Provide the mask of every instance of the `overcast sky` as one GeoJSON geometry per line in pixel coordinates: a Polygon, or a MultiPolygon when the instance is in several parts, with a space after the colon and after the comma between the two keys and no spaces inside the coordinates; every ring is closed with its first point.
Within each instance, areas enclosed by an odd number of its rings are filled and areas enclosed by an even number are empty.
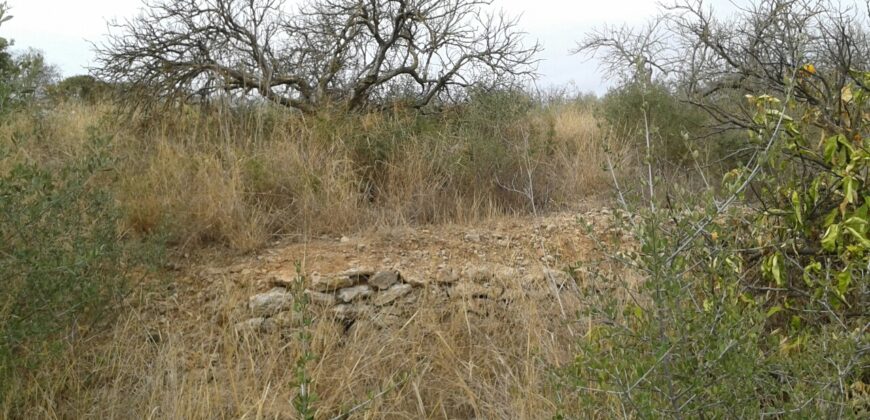
{"type": "MultiPolygon", "coordinates": [[[[585,32],[603,24],[641,23],[656,13],[656,2],[652,0],[495,0],[495,5],[515,15],[521,15],[521,26],[533,39],[537,39],[545,47],[539,71],[542,75],[539,86],[575,84],[577,90],[603,92],[605,88],[595,63],[578,56],[570,56],[569,51],[585,32]]],[[[89,41],[99,42],[106,32],[106,20],[135,16],[142,5],[140,0],[9,0],[14,18],[0,27],[0,36],[15,39],[15,49],[32,47],[43,51],[48,61],[58,66],[65,77],[85,73],[93,57],[89,41]]],[[[729,0],[713,0],[713,4],[727,4],[729,0]]]]}

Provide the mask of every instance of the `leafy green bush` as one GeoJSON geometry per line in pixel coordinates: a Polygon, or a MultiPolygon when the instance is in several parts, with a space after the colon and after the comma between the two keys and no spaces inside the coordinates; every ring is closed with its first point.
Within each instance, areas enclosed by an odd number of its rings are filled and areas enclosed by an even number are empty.
{"type": "Polygon", "coordinates": [[[102,151],[104,142],[95,140],[92,145],[94,153],[86,159],[48,170],[35,163],[25,162],[14,163],[11,149],[0,150],[0,161],[12,163],[8,171],[0,174],[0,271],[3,275],[3,286],[0,290],[0,402],[16,405],[16,392],[14,388],[41,378],[46,364],[64,348],[78,337],[84,337],[94,327],[110,319],[114,310],[113,305],[124,293],[131,254],[117,231],[118,214],[112,197],[104,187],[112,164],[102,151]]]}
{"type": "Polygon", "coordinates": [[[779,330],[765,293],[746,282],[738,246],[727,242],[736,239],[725,232],[744,217],[739,210],[719,217],[708,233],[686,242],[710,214],[689,208],[702,202],[683,196],[687,204],[678,211],[643,211],[642,223],[635,227],[639,250],[617,256],[644,280],[637,286],[618,277],[594,276],[588,280],[600,284],[621,285],[590,303],[587,315],[596,322],[581,342],[573,364],[562,372],[563,384],[576,393],[575,405],[566,405],[565,412],[591,415],[597,410],[644,418],[680,417],[739,418],[775,417],[824,418],[851,416],[850,385],[866,380],[866,343],[868,337],[860,322],[849,322],[846,327],[827,323],[795,331],[779,330]]]}
{"type": "MultiPolygon", "coordinates": [[[[47,64],[41,52],[31,49],[23,53],[13,54],[8,51],[14,43],[10,40],[0,37],[0,114],[6,113],[15,108],[33,103],[37,99],[41,99],[46,96],[48,87],[58,78],[58,72],[56,68],[47,64]]],[[[9,7],[6,2],[0,2],[0,26],[13,17],[8,15],[9,7]]]]}
{"type": "MultiPolygon", "coordinates": [[[[824,418],[859,417],[865,414],[870,400],[852,391],[865,389],[870,381],[870,319],[865,309],[870,307],[869,170],[870,73],[852,71],[853,81],[838,92],[839,112],[851,118],[830,118],[826,109],[796,101],[791,95],[781,99],[765,95],[748,97],[758,130],[748,132],[753,158],[723,176],[723,197],[670,185],[668,206],[659,208],[652,199],[648,209],[637,211],[642,222],[634,225],[637,248],[614,258],[643,279],[638,287],[610,277],[603,280],[623,285],[620,293],[599,299],[588,315],[598,321],[581,343],[575,364],[565,372],[564,379],[578,394],[582,407],[602,405],[631,417],[773,417],[824,418]]],[[[790,83],[806,85],[815,82],[807,73],[790,83]]]]}
{"type": "Polygon", "coordinates": [[[76,76],[68,77],[48,87],[47,92],[50,98],[55,101],[60,101],[77,100],[89,104],[95,104],[102,100],[107,99],[111,91],[111,86],[89,75],[78,75],[76,76]]]}
{"type": "Polygon", "coordinates": [[[602,99],[600,110],[601,117],[614,131],[617,138],[632,139],[632,144],[641,148],[645,147],[646,135],[648,127],[653,150],[654,157],[664,162],[682,166],[690,160],[690,145],[687,135],[697,132],[707,122],[705,114],[693,106],[680,101],[678,97],[669,91],[667,87],[659,83],[651,83],[631,82],[610,91],[602,99]]]}

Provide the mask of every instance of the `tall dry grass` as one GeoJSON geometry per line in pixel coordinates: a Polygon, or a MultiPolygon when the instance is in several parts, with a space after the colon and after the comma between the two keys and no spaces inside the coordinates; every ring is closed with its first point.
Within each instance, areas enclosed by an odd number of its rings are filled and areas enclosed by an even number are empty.
{"type": "MultiPolygon", "coordinates": [[[[305,117],[266,107],[204,110],[185,108],[153,117],[117,118],[113,106],[66,103],[45,110],[21,112],[0,124],[1,174],[20,162],[32,162],[50,168],[88,156],[97,143],[108,149],[112,168],[93,181],[112,192],[122,213],[120,230],[126,239],[159,234],[178,250],[189,250],[216,243],[242,252],[260,248],[277,237],[304,240],[322,235],[347,235],[391,226],[446,223],[468,224],[499,215],[537,213],[569,207],[608,188],[601,137],[591,111],[568,104],[506,111],[498,101],[488,107],[473,105],[432,117],[404,111],[358,115],[334,113],[305,117]]],[[[231,329],[241,301],[253,292],[225,279],[179,292],[183,278],[164,284],[158,279],[145,282],[118,308],[119,322],[109,331],[80,331],[55,353],[54,362],[22,375],[15,406],[3,402],[0,417],[57,418],[292,418],[292,364],[299,350],[291,338],[239,336],[231,329]]],[[[364,417],[533,418],[556,413],[548,368],[570,362],[573,334],[555,308],[522,301],[509,311],[496,309],[491,318],[472,320],[465,301],[448,302],[436,296],[424,297],[411,321],[395,331],[359,322],[347,333],[325,315],[313,326],[315,350],[321,357],[313,372],[323,418],[388,388],[383,398],[373,399],[362,412],[364,417]]]]}
{"type": "MultiPolygon", "coordinates": [[[[334,418],[362,403],[352,418],[479,418],[530,419],[551,417],[560,411],[555,370],[573,361],[572,345],[584,327],[561,316],[558,302],[517,301],[509,309],[494,302],[485,318],[474,314],[472,301],[448,301],[430,292],[421,297],[407,321],[384,329],[369,321],[357,321],[348,331],[326,311],[318,312],[310,329],[316,362],[308,366],[317,396],[315,418],[334,418]]],[[[254,291],[224,278],[198,290],[179,286],[174,299],[185,299],[184,304],[143,292],[114,330],[96,336],[95,341],[70,349],[68,359],[49,372],[48,386],[27,390],[33,397],[24,416],[30,418],[89,418],[112,419],[143,418],[223,418],[288,419],[297,418],[291,402],[296,393],[294,365],[301,349],[296,329],[288,329],[279,334],[240,334],[233,330],[233,321],[242,317],[240,305],[254,291]]],[[[564,294],[562,304],[575,308],[579,304],[564,294]]]]}
{"type": "Polygon", "coordinates": [[[89,138],[100,136],[110,139],[117,182],[111,185],[124,211],[125,230],[131,234],[164,232],[175,245],[188,246],[216,243],[243,251],[258,248],[277,236],[338,235],[389,225],[475,221],[489,216],[561,209],[607,188],[608,174],[601,170],[604,161],[603,138],[590,111],[568,104],[549,108],[533,107],[519,111],[502,111],[500,101],[490,106],[458,110],[441,116],[425,116],[403,111],[362,115],[326,114],[305,118],[265,106],[246,109],[217,109],[204,111],[189,107],[147,118],[118,120],[111,105],[66,104],[40,113],[22,113],[0,128],[0,137],[14,140],[16,158],[34,160],[48,165],[88,153],[89,138]]]}

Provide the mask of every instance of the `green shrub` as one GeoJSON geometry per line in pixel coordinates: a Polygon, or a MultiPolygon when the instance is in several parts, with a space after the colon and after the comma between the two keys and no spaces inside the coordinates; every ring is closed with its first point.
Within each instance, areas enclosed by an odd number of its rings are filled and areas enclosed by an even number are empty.
{"type": "MultiPolygon", "coordinates": [[[[13,163],[9,171],[0,174],[0,272],[3,276],[3,286],[0,290],[0,402],[13,412],[18,393],[15,389],[44,376],[44,369],[65,347],[101,323],[110,320],[114,310],[113,304],[124,294],[130,255],[117,230],[118,213],[112,197],[104,187],[112,165],[102,150],[105,142],[93,141],[94,154],[81,161],[69,162],[61,168],[46,169],[34,163],[13,163]]],[[[0,161],[12,161],[12,150],[0,150],[0,161]]]]}
{"type": "Polygon", "coordinates": [[[697,133],[707,120],[703,112],[692,106],[683,102],[664,85],[657,83],[648,84],[634,82],[619,87],[608,92],[601,101],[600,116],[614,131],[617,138],[628,139],[637,147],[645,148],[646,125],[644,121],[644,113],[646,113],[653,153],[653,157],[665,163],[681,166],[690,161],[691,145],[687,135],[697,133]]]}
{"type": "Polygon", "coordinates": [[[578,392],[579,407],[604,407],[631,417],[682,417],[743,418],[747,417],[846,418],[865,416],[870,400],[853,390],[865,390],[870,379],[870,319],[865,309],[870,307],[870,235],[868,173],[870,169],[870,120],[866,117],[870,101],[870,73],[853,72],[854,82],[845,84],[838,97],[843,115],[858,116],[831,126],[823,108],[796,103],[793,97],[748,96],[758,130],[749,132],[747,144],[752,145],[753,159],[725,174],[720,197],[709,189],[704,193],[669,185],[667,206],[655,206],[655,193],[648,208],[638,211],[640,221],[633,228],[637,248],[614,258],[643,280],[636,286],[612,277],[593,278],[594,283],[621,284],[620,292],[597,300],[587,315],[598,321],[581,343],[574,365],[563,373],[564,382],[578,392]]]}
{"type": "Polygon", "coordinates": [[[81,101],[88,104],[95,104],[103,100],[108,98],[111,91],[111,86],[89,75],[78,75],[76,76],[68,77],[51,86],[48,87],[47,92],[50,98],[55,101],[63,101],[74,100],[81,101]]]}
{"type": "Polygon", "coordinates": [[[866,373],[867,359],[861,353],[868,337],[858,321],[847,326],[825,324],[797,330],[779,329],[764,293],[746,283],[738,246],[728,244],[736,237],[726,234],[728,226],[741,220],[738,210],[721,218],[710,230],[724,233],[696,238],[681,252],[682,243],[706,219],[707,213],[689,210],[690,204],[700,203],[681,196],[688,201],[681,211],[645,211],[635,231],[640,250],[622,255],[631,270],[642,274],[643,282],[637,286],[612,276],[594,276],[587,280],[599,284],[620,285],[592,302],[586,315],[597,322],[580,342],[574,363],[562,372],[563,384],[573,391],[578,399],[564,409],[567,413],[591,415],[598,411],[643,418],[756,418],[760,417],[819,418],[850,417],[849,385],[860,382],[866,373]]]}
{"type": "MultiPolygon", "coordinates": [[[[12,109],[33,104],[37,100],[44,99],[47,94],[47,89],[58,77],[58,69],[46,63],[43,53],[34,49],[30,49],[22,53],[10,53],[9,48],[13,45],[13,41],[0,37],[0,115],[7,113],[12,109]]],[[[8,14],[9,9],[8,2],[0,2],[0,26],[13,17],[8,14]]]]}

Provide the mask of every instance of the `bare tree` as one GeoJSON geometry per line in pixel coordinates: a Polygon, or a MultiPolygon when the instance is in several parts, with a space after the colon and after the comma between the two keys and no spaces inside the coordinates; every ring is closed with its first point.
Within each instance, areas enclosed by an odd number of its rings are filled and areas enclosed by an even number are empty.
{"type": "Polygon", "coordinates": [[[702,0],[678,0],[663,8],[663,14],[646,27],[605,28],[590,34],[579,43],[575,52],[601,56],[605,72],[627,79],[624,69],[630,69],[628,76],[637,77],[637,73],[655,74],[660,82],[668,84],[682,99],[704,110],[723,128],[753,128],[752,110],[737,105],[736,98],[761,92],[782,97],[794,86],[794,100],[829,110],[816,123],[824,128],[841,127],[840,92],[847,82],[864,83],[853,77],[852,70],[870,68],[870,45],[866,12],[858,6],[823,0],[760,0],[735,6],[737,11],[728,17],[720,17],[702,0]]]}
{"type": "Polygon", "coordinates": [[[98,56],[95,75],[107,81],[147,89],[152,96],[163,99],[199,95],[207,96],[220,91],[244,94],[255,93],[271,101],[309,113],[328,103],[341,103],[352,109],[359,109],[379,100],[400,94],[410,99],[414,107],[423,107],[437,100],[454,98],[475,83],[501,85],[521,81],[534,75],[538,43],[526,45],[516,19],[487,10],[492,0],[313,0],[297,8],[288,6],[281,0],[147,0],[144,12],[134,19],[112,24],[108,41],[96,47],[98,56]]]}
{"type": "Polygon", "coordinates": [[[659,77],[665,76],[669,66],[662,62],[670,57],[667,53],[671,47],[668,42],[668,33],[662,17],[652,20],[642,27],[635,27],[627,25],[619,26],[606,26],[591,31],[571,52],[575,54],[585,54],[599,57],[599,65],[608,77],[621,83],[642,82],[649,82],[654,76],[654,71],[662,74],[655,74],[659,77]]]}

